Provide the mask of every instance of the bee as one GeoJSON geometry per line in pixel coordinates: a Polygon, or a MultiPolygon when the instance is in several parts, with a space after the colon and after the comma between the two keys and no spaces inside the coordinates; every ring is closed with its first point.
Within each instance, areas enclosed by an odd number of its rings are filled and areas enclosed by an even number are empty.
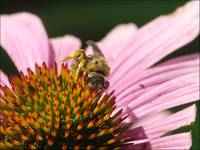
{"type": "Polygon", "coordinates": [[[88,75],[86,79],[86,81],[89,87],[96,90],[107,90],[109,86],[109,82],[105,79],[107,78],[110,72],[110,68],[102,52],[95,42],[91,41],[87,41],[87,45],[92,47],[93,53],[93,55],[86,55],[85,51],[84,49],[80,49],[73,52],[67,57],[63,60],[63,62],[68,60],[73,59],[73,61],[71,67],[71,73],[74,78],[75,76],[75,82],[80,74],[81,73],[85,73],[88,75]]]}

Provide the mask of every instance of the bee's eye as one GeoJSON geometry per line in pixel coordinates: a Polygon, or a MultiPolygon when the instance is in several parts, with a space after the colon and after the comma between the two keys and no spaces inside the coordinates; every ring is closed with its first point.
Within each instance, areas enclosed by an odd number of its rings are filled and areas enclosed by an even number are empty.
{"type": "Polygon", "coordinates": [[[105,80],[104,85],[104,89],[107,90],[109,86],[109,82],[105,80]]]}

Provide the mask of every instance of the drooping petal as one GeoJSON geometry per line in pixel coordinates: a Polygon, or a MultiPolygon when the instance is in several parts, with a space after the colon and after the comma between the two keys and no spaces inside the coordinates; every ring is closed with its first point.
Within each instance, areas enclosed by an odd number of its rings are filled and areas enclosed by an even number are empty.
{"type": "Polygon", "coordinates": [[[173,135],[164,137],[151,140],[151,148],[154,150],[168,149],[173,150],[186,150],[190,149],[190,148],[192,144],[191,133],[189,132],[185,133],[177,134],[173,135]]]}
{"type": "MultiPolygon", "coordinates": [[[[130,24],[122,24],[117,26],[104,37],[101,41],[97,43],[100,48],[108,61],[110,65],[114,63],[116,57],[124,48],[125,47],[131,42],[134,37],[135,33],[136,33],[137,29],[136,25],[132,23],[128,23],[130,24]]],[[[87,51],[88,54],[92,54],[92,52],[91,48],[88,48],[87,51]]]]}
{"type": "Polygon", "coordinates": [[[74,36],[70,35],[66,35],[62,37],[52,38],[50,41],[50,45],[51,47],[53,55],[54,53],[54,58],[53,58],[49,61],[52,63],[56,62],[61,61],[65,58],[73,51],[79,49],[81,45],[81,41],[77,38],[74,36]]]}
{"type": "Polygon", "coordinates": [[[196,79],[200,78],[198,74],[191,73],[193,74],[186,75],[172,80],[158,86],[147,92],[133,101],[128,103],[128,108],[129,106],[132,111],[133,109],[132,120],[136,119],[152,114],[180,105],[188,103],[195,101],[199,99],[199,84],[196,79]]]}
{"type": "Polygon", "coordinates": [[[48,38],[42,23],[38,17],[32,14],[28,13],[16,13],[18,14],[10,15],[1,15],[1,33],[0,31],[1,37],[1,46],[4,48],[15,64],[18,70],[22,70],[22,71],[26,72],[26,68],[29,67],[33,69],[36,62],[40,65],[44,62],[48,64],[49,58],[49,47],[48,38]]]}
{"type": "Polygon", "coordinates": [[[193,105],[189,107],[174,114],[167,116],[169,117],[162,118],[159,120],[155,121],[143,126],[145,132],[148,138],[153,138],[161,136],[170,131],[180,128],[180,127],[189,125],[193,122],[195,121],[196,111],[196,107],[197,106],[193,105]]]}
{"type": "MultiPolygon", "coordinates": [[[[193,122],[195,121],[196,112],[196,108],[195,105],[193,105],[189,107],[174,114],[167,114],[163,116],[165,117],[155,120],[150,120],[149,123],[142,124],[138,124],[134,125],[132,129],[128,130],[126,133],[128,137],[130,137],[133,141],[141,141],[145,139],[149,139],[150,140],[160,137],[169,132],[179,128],[183,126],[189,125],[193,122]]],[[[134,120],[126,120],[126,122],[131,122],[134,120]]],[[[140,121],[139,119],[138,121],[140,121]]]]}
{"type": "Polygon", "coordinates": [[[199,1],[191,1],[184,6],[184,7],[180,8],[172,14],[166,16],[162,16],[156,19],[150,23],[146,25],[136,32],[135,39],[130,44],[128,48],[124,49],[116,58],[118,61],[111,66],[111,70],[110,81],[114,87],[115,83],[117,85],[124,84],[126,79],[131,77],[133,78],[145,69],[151,66],[170,53],[181,47],[194,39],[199,33],[199,1]]]}
{"type": "Polygon", "coordinates": [[[10,84],[8,80],[8,78],[0,69],[0,84],[4,85],[8,85],[6,86],[10,87],[10,84]]]}
{"type": "Polygon", "coordinates": [[[153,88],[159,86],[159,85],[176,78],[179,77],[192,73],[199,73],[199,54],[196,54],[186,57],[185,56],[171,60],[158,66],[149,69],[145,71],[140,75],[136,77],[129,81],[126,85],[122,85],[117,88],[116,87],[116,92],[118,103],[120,106],[125,105],[125,106],[132,101],[142,95],[146,93],[153,88]]]}

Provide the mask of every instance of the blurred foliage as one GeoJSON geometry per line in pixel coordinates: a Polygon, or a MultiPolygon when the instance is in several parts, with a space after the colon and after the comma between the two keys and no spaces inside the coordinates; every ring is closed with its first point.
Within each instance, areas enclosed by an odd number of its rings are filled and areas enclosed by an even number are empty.
{"type": "MultiPolygon", "coordinates": [[[[74,35],[78,37],[82,40],[84,46],[85,41],[89,39],[96,41],[100,40],[101,38],[115,26],[122,23],[126,23],[133,22],[139,26],[142,26],[156,17],[163,14],[167,14],[173,11],[178,7],[186,3],[186,1],[180,0],[146,0],[141,1],[137,0],[121,1],[105,1],[101,0],[95,1],[53,1],[21,1],[13,0],[11,1],[1,0],[1,11],[0,9],[1,14],[9,13],[13,13],[17,12],[26,11],[33,13],[39,16],[42,20],[50,37],[61,36],[65,34],[70,34],[74,35]]],[[[181,55],[193,53],[199,51],[199,37],[191,43],[187,45],[165,58],[163,61],[181,55]]],[[[2,48],[1,47],[0,54],[1,58],[0,69],[9,74],[16,74],[17,72],[16,68],[2,48]]],[[[199,134],[200,122],[199,114],[200,104],[198,104],[198,114],[196,122],[192,126],[192,130],[193,144],[192,149],[200,149],[200,142],[199,134]]]]}

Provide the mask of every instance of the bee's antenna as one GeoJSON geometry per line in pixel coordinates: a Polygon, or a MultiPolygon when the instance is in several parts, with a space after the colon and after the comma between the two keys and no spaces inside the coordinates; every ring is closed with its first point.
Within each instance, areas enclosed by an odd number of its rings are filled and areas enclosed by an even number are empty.
{"type": "Polygon", "coordinates": [[[105,58],[105,57],[101,50],[95,42],[91,40],[88,40],[86,43],[87,45],[92,47],[94,55],[95,56],[101,56],[105,58]]]}

